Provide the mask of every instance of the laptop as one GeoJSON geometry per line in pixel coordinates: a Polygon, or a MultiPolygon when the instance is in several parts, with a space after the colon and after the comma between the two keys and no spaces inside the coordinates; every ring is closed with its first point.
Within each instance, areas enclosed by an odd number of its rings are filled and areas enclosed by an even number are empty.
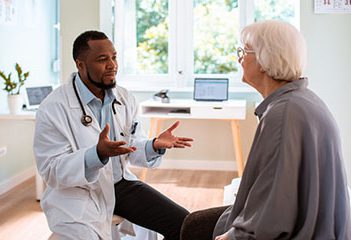
{"type": "Polygon", "coordinates": [[[194,87],[194,97],[193,95],[194,100],[199,101],[224,101],[228,100],[228,93],[229,79],[227,78],[195,78],[194,87]]]}
{"type": "Polygon", "coordinates": [[[47,96],[53,91],[53,87],[49,85],[45,85],[47,86],[28,87],[25,88],[25,93],[26,109],[31,110],[33,110],[38,109],[38,108],[40,104],[44,99],[47,96]]]}

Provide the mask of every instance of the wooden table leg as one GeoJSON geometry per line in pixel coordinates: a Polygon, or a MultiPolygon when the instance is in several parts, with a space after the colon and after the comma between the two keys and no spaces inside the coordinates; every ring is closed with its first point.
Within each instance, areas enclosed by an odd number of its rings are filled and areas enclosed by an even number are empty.
{"type": "Polygon", "coordinates": [[[156,118],[156,132],[155,136],[158,136],[160,134],[162,125],[163,123],[163,119],[158,118],[157,120],[156,118]]]}
{"type": "Polygon", "coordinates": [[[238,174],[240,178],[243,174],[244,166],[242,151],[242,146],[240,134],[239,122],[236,120],[231,120],[231,125],[233,140],[234,147],[235,153],[235,157],[237,164],[238,174]]]}
{"type": "Polygon", "coordinates": [[[155,118],[150,118],[150,125],[149,129],[148,134],[149,139],[153,137],[154,131],[154,130],[156,126],[157,119],[155,118]]]}

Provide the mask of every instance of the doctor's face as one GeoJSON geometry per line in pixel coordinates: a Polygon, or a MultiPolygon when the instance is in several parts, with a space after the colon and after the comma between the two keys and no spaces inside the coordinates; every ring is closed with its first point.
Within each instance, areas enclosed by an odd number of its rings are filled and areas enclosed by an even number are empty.
{"type": "Polygon", "coordinates": [[[115,87],[116,83],[116,76],[118,68],[117,58],[117,54],[115,49],[111,41],[107,39],[101,40],[91,40],[88,42],[89,48],[80,58],[77,62],[77,66],[79,70],[80,76],[85,83],[89,86],[92,84],[96,87],[103,89],[107,89],[115,87]]]}

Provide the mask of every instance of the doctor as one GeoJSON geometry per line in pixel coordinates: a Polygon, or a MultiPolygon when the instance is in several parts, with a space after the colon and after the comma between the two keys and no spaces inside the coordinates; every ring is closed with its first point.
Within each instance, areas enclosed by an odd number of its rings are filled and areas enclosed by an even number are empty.
{"type": "Polygon", "coordinates": [[[113,212],[136,224],[160,233],[168,240],[178,240],[182,221],[189,212],[135,177],[128,168],[129,163],[145,167],[157,167],[166,148],[181,148],[190,147],[191,138],[173,136],[172,131],[179,126],[179,122],[175,123],[156,138],[151,140],[146,138],[137,119],[137,106],[134,98],[127,90],[116,85],[116,74],[118,69],[116,49],[104,33],[96,31],[87,31],[78,36],[73,45],[73,56],[78,72],[72,74],[69,80],[44,100],[37,113],[34,143],[34,151],[39,172],[47,185],[41,204],[47,218],[49,227],[59,239],[111,240],[111,224],[113,212]]]}

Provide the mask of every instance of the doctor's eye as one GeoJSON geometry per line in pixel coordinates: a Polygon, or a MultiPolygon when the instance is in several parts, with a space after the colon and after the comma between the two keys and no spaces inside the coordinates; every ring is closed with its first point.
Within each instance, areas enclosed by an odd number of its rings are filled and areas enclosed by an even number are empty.
{"type": "Polygon", "coordinates": [[[96,61],[101,62],[105,62],[109,59],[107,58],[100,58],[96,61]]]}

